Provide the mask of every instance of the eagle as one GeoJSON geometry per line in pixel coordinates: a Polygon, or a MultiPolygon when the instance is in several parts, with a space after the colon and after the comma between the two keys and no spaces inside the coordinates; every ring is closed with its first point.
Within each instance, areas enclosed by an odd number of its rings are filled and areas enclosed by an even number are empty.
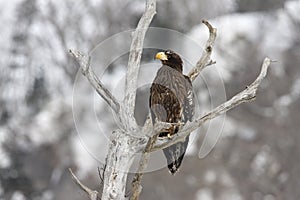
{"type": "MultiPolygon", "coordinates": [[[[177,133],[179,129],[188,121],[192,121],[195,106],[194,103],[194,96],[191,81],[189,77],[183,74],[183,62],[178,54],[171,50],[165,50],[156,54],[155,58],[160,60],[162,62],[162,66],[158,71],[150,89],[150,96],[149,100],[151,116],[153,125],[157,121],[172,123],[177,123],[170,128],[159,133],[159,137],[162,137],[171,139],[173,135],[177,133]]],[[[171,174],[174,175],[178,170],[181,164],[189,142],[189,136],[187,136],[183,142],[179,142],[163,149],[164,154],[167,160],[168,168],[171,174]]]]}

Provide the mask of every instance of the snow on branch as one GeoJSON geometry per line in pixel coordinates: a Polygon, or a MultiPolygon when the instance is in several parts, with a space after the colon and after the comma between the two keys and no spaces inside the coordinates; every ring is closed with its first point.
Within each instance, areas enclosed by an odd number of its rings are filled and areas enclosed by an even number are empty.
{"type": "Polygon", "coordinates": [[[69,50],[70,54],[74,57],[79,64],[83,75],[87,77],[88,80],[95,90],[116,113],[118,113],[120,109],[120,105],[116,98],[112,95],[108,89],[106,89],[102,82],[99,79],[94,72],[90,64],[91,57],[87,55],[85,55],[79,51],[73,50],[69,50]]]}
{"type": "Polygon", "coordinates": [[[207,121],[212,119],[220,115],[237,106],[242,103],[251,101],[255,99],[256,97],[257,90],[263,79],[266,77],[268,68],[273,61],[269,58],[265,58],[261,68],[260,74],[258,76],[255,81],[244,90],[234,96],[229,100],[215,108],[203,116],[197,119],[190,123],[188,123],[183,127],[184,128],[177,133],[172,139],[173,140],[158,140],[151,150],[152,151],[154,151],[162,149],[170,146],[180,141],[184,141],[184,138],[188,135],[193,131],[200,127],[201,125],[207,121]]]}
{"type": "Polygon", "coordinates": [[[132,41],[131,45],[126,76],[125,96],[123,104],[125,106],[121,107],[125,110],[122,110],[121,117],[123,116],[124,119],[128,119],[127,124],[131,129],[137,127],[136,122],[134,116],[134,111],[136,95],[137,83],[142,52],[144,40],[147,30],[153,18],[156,13],[156,0],[146,0],[146,6],[145,11],[138,23],[137,27],[133,33],[132,41]]]}

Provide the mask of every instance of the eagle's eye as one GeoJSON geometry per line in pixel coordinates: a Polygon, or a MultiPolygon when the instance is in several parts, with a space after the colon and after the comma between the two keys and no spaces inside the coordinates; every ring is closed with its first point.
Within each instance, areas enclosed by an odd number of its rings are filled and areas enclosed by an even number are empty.
{"type": "Polygon", "coordinates": [[[168,50],[166,51],[165,52],[166,55],[171,55],[173,53],[169,50],[168,50]]]}

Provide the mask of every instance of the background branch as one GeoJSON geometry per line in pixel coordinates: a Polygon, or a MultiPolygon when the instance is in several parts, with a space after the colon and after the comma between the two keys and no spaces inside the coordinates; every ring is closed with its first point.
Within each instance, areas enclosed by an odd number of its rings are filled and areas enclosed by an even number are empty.
{"type": "Polygon", "coordinates": [[[261,69],[260,73],[254,82],[244,90],[241,92],[237,94],[229,100],[222,104],[217,107],[203,116],[203,117],[197,119],[190,123],[187,123],[183,128],[183,129],[178,132],[178,134],[173,137],[172,140],[158,140],[156,144],[157,145],[154,145],[151,151],[155,151],[161,149],[171,146],[171,145],[183,140],[188,135],[193,131],[200,127],[203,123],[216,117],[220,115],[237,106],[242,103],[251,101],[255,99],[257,90],[262,81],[265,77],[267,73],[268,68],[272,62],[269,58],[265,58],[263,63],[261,69]]]}
{"type": "Polygon", "coordinates": [[[91,56],[85,55],[79,51],[73,50],[69,50],[70,54],[74,57],[79,64],[83,75],[86,76],[88,80],[93,87],[96,91],[105,101],[117,114],[119,112],[120,108],[119,102],[117,100],[103,84],[96,75],[90,65],[91,56]]]}
{"type": "Polygon", "coordinates": [[[126,77],[125,95],[124,102],[123,110],[121,114],[125,120],[127,119],[126,123],[130,129],[137,127],[135,118],[134,117],[134,111],[136,95],[137,83],[138,76],[143,46],[145,35],[148,28],[153,18],[156,13],[156,0],[146,0],[146,6],[145,11],[138,24],[136,29],[133,33],[132,43],[131,44],[127,70],[126,77]]]}

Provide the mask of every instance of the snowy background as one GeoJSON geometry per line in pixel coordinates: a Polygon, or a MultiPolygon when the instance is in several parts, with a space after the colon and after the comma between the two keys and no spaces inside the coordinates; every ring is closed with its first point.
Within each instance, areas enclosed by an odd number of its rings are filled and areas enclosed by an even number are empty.
{"type": "MultiPolygon", "coordinates": [[[[190,57],[185,63],[186,70],[194,64],[208,35],[206,27],[200,23],[203,18],[209,20],[219,31],[212,57],[218,63],[206,69],[194,85],[199,105],[198,115],[203,113],[219,102],[231,97],[252,82],[259,72],[262,61],[265,56],[278,61],[271,66],[267,77],[259,89],[257,99],[253,102],[242,105],[201,128],[191,144],[180,171],[176,176],[170,176],[167,169],[155,166],[144,177],[141,199],[242,200],[293,200],[300,199],[300,133],[300,0],[184,0],[180,1],[158,0],[157,13],[151,25],[155,27],[166,28],[180,32],[199,45],[197,50],[183,42],[159,36],[190,57]],[[201,159],[204,152],[199,151],[202,143],[220,135],[220,139],[209,155],[201,159]]],[[[76,1],[70,0],[59,1],[49,0],[0,0],[0,21],[2,26],[0,35],[0,200],[40,200],[88,199],[72,181],[67,170],[70,166],[89,187],[97,189],[100,183],[97,167],[102,167],[109,135],[116,125],[109,109],[93,91],[78,70],[78,66],[68,54],[68,49],[78,49],[88,53],[92,48],[93,66],[105,84],[118,98],[122,100],[122,90],[128,52],[116,58],[110,57],[113,53],[109,50],[126,48],[130,41],[121,38],[118,43],[112,44],[102,52],[98,45],[120,32],[127,31],[135,27],[144,9],[144,1],[140,0],[80,0],[76,1]]],[[[136,114],[139,123],[142,124],[148,110],[147,103],[149,84],[160,64],[152,59],[157,49],[145,49],[143,56],[136,114]]],[[[164,162],[162,157],[156,162],[164,162]]]]}

